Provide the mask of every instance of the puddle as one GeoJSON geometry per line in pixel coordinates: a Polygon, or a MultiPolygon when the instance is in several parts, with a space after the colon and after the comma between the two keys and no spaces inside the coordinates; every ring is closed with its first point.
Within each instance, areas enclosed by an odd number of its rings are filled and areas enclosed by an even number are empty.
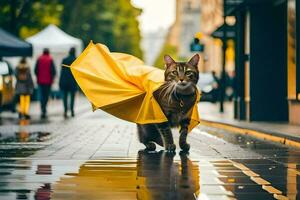
{"type": "Polygon", "coordinates": [[[199,166],[188,159],[186,155],[181,155],[179,160],[175,160],[173,154],[167,154],[163,152],[151,153],[139,152],[138,159],[128,160],[119,159],[109,160],[98,160],[88,161],[81,165],[78,173],[66,173],[67,176],[60,179],[57,183],[53,185],[53,192],[51,197],[54,199],[72,199],[75,197],[79,199],[166,199],[195,199],[199,194],[200,185],[199,184],[199,166]]]}
{"type": "MultiPolygon", "coordinates": [[[[252,199],[254,195],[256,200],[261,199],[273,199],[279,195],[283,195],[287,196],[291,199],[297,199],[297,192],[299,188],[298,177],[281,166],[268,162],[259,163],[259,166],[253,165],[253,169],[265,169],[272,168],[281,170],[274,176],[266,170],[261,171],[262,174],[255,174],[252,168],[242,164],[243,160],[230,161],[225,159],[212,161],[202,160],[192,160],[189,155],[183,154],[178,155],[170,154],[162,151],[148,153],[140,150],[136,158],[119,158],[91,160],[86,161],[64,160],[49,160],[3,159],[0,163],[0,199],[61,199],[65,200],[72,199],[102,199],[106,200],[117,199],[128,199],[157,200],[164,199],[177,200],[210,199],[214,200],[218,199],[252,199]],[[277,177],[267,184],[266,177],[277,177]],[[275,188],[279,189],[278,193],[275,188]]],[[[256,163],[255,159],[248,162],[251,163],[256,163]]]]}
{"type": "Polygon", "coordinates": [[[51,137],[51,133],[47,132],[36,132],[18,131],[20,132],[8,133],[0,133],[0,144],[18,143],[37,142],[43,142],[48,141],[51,137]]]}
{"type": "Polygon", "coordinates": [[[37,151],[44,148],[48,144],[44,142],[46,142],[50,140],[52,135],[48,132],[34,132],[18,131],[20,132],[15,132],[11,133],[7,132],[3,133],[0,133],[0,159],[7,158],[25,158],[32,155],[37,151]]]}
{"type": "Polygon", "coordinates": [[[32,121],[28,120],[20,120],[19,119],[18,124],[19,125],[17,129],[11,128],[8,126],[3,130],[0,132],[0,145],[4,145],[9,144],[15,145],[29,143],[38,143],[45,142],[51,139],[52,134],[50,132],[44,131],[30,131],[30,127],[28,126],[32,125],[32,121]]]}

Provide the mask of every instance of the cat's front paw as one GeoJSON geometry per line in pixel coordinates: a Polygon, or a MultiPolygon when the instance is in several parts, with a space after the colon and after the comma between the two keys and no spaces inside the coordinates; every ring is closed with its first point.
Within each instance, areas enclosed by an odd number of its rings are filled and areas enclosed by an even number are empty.
{"type": "Polygon", "coordinates": [[[175,152],[176,148],[176,145],[174,144],[167,144],[166,146],[166,150],[169,152],[175,152]]]}
{"type": "Polygon", "coordinates": [[[186,143],[180,143],[180,148],[183,150],[181,151],[188,152],[190,148],[190,144],[186,143]]]}
{"type": "Polygon", "coordinates": [[[153,142],[149,142],[145,145],[146,147],[146,149],[144,150],[149,151],[155,151],[156,147],[155,143],[153,142]]]}

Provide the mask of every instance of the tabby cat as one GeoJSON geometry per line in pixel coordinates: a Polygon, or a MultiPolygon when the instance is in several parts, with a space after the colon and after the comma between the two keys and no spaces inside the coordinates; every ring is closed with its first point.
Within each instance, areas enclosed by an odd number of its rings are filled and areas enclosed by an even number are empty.
{"type": "Polygon", "coordinates": [[[154,97],[159,104],[168,120],[167,122],[154,124],[138,124],[138,134],[140,142],[146,146],[146,150],[153,151],[156,149],[155,143],[165,147],[167,151],[175,152],[176,146],[173,140],[171,129],[173,127],[180,126],[179,134],[180,132],[179,142],[180,148],[184,151],[189,151],[190,146],[187,142],[188,126],[191,119],[192,110],[197,98],[197,89],[196,85],[199,78],[198,63],[200,58],[198,54],[196,54],[187,62],[175,62],[169,55],[165,55],[164,58],[166,69],[164,74],[165,78],[164,84],[159,87],[159,89],[154,92],[154,97]]]}

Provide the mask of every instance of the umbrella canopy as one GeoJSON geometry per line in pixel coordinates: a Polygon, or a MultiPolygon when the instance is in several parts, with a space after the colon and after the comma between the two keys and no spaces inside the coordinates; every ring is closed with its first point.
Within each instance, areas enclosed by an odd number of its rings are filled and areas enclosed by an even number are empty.
{"type": "Polygon", "coordinates": [[[0,56],[3,57],[25,56],[32,56],[32,45],[18,38],[4,30],[0,28],[0,56]]]}
{"type": "MultiPolygon", "coordinates": [[[[74,62],[70,67],[75,79],[86,96],[92,104],[94,109],[101,109],[119,118],[132,122],[141,124],[152,123],[159,123],[167,121],[167,119],[158,103],[153,96],[153,92],[161,86],[164,82],[164,71],[154,67],[144,65],[142,61],[135,57],[127,54],[119,53],[111,53],[105,45],[90,43],[84,51],[74,62]]],[[[189,130],[196,126],[199,122],[197,103],[196,103],[193,108],[189,130]]]]}

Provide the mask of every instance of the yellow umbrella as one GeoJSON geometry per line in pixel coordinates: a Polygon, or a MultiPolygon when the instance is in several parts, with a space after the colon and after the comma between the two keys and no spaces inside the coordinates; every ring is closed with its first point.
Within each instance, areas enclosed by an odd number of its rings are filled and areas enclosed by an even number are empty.
{"type": "MultiPolygon", "coordinates": [[[[94,109],[92,110],[101,109],[121,119],[141,124],[154,123],[159,123],[168,121],[159,105],[153,96],[153,92],[163,84],[164,80],[164,71],[154,67],[144,65],[143,61],[131,55],[120,53],[112,53],[105,45],[99,44],[94,44],[91,42],[78,58],[74,61],[70,67],[75,79],[85,95],[92,104],[94,109]]],[[[189,125],[189,131],[199,123],[197,104],[193,108],[191,124],[189,125]]],[[[199,91],[198,93],[198,99],[200,98],[199,91]]]]}

